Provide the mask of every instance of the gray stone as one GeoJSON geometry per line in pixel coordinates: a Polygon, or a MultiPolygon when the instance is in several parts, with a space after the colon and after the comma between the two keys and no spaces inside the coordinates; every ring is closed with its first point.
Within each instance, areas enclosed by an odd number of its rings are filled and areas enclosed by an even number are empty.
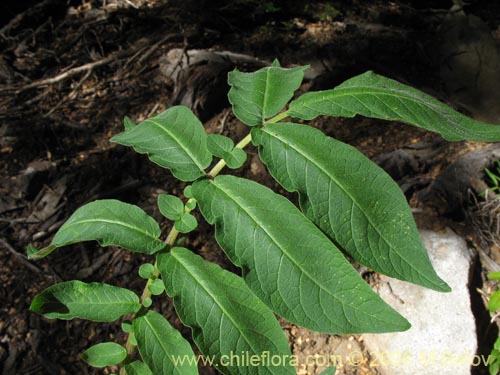
{"type": "Polygon", "coordinates": [[[464,240],[448,229],[443,234],[430,231],[421,231],[421,235],[437,273],[452,287],[452,293],[441,293],[422,287],[383,276],[378,291],[381,297],[411,322],[412,328],[405,332],[385,334],[363,334],[365,344],[372,356],[372,365],[376,365],[382,375],[413,375],[417,374],[436,375],[463,375],[471,373],[471,365],[479,365],[480,358],[475,356],[477,345],[475,321],[471,308],[468,285],[472,256],[464,240]]]}

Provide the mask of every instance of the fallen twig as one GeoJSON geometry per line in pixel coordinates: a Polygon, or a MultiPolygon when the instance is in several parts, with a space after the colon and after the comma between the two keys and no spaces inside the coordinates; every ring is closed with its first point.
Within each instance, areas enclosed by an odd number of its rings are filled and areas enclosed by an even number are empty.
{"type": "Polygon", "coordinates": [[[26,256],[16,251],[9,243],[2,239],[0,239],[0,245],[10,252],[13,256],[23,264],[33,271],[37,272],[38,273],[44,273],[44,271],[29,261],[26,256]]]}
{"type": "Polygon", "coordinates": [[[85,64],[71,69],[54,77],[49,78],[36,81],[26,85],[19,89],[18,92],[23,91],[34,88],[42,87],[53,84],[57,83],[80,73],[88,71],[100,66],[105,65],[111,62],[135,52],[136,49],[134,47],[133,51],[127,50],[114,53],[100,60],[90,63],[85,64]]]}

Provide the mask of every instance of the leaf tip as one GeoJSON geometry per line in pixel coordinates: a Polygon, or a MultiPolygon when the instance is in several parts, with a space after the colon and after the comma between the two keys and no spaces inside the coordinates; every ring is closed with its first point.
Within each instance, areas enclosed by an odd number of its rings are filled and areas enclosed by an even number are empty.
{"type": "Polygon", "coordinates": [[[436,291],[448,293],[452,291],[452,288],[444,281],[442,281],[435,289],[436,291]]]}
{"type": "Polygon", "coordinates": [[[125,116],[124,119],[124,127],[125,131],[128,131],[135,127],[137,125],[127,116],[125,116]]]}
{"type": "Polygon", "coordinates": [[[36,259],[37,254],[39,251],[34,245],[30,244],[29,244],[27,248],[27,256],[29,260],[34,259],[36,259]]]}
{"type": "Polygon", "coordinates": [[[48,246],[40,250],[39,250],[34,246],[30,244],[27,248],[27,254],[28,260],[38,260],[44,258],[54,251],[57,247],[58,246],[50,245],[48,246]]]}

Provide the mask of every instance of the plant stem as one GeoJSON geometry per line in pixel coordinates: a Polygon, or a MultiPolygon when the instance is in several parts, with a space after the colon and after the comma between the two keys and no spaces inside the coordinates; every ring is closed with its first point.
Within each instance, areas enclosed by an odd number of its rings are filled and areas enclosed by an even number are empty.
{"type": "MultiPolygon", "coordinates": [[[[140,299],[141,305],[147,298],[151,298],[152,294],[149,287],[153,280],[160,276],[160,272],[157,266],[157,262],[155,260],[154,266],[154,270],[152,276],[148,279],[146,284],[141,295],[140,299]]],[[[178,236],[179,232],[173,225],[165,241],[168,248],[173,247],[178,236]]],[[[132,342],[133,333],[128,335],[127,340],[125,346],[127,354],[127,360],[133,355],[136,346],[132,342]]],[[[134,315],[134,318],[138,314],[148,309],[143,305],[139,311],[134,315]]],[[[122,375],[126,375],[125,367],[121,367],[119,374],[122,375]]],[[[186,212],[190,213],[190,210],[186,208],[186,212]]]]}
{"type": "MultiPolygon", "coordinates": [[[[209,171],[208,176],[213,178],[219,174],[222,169],[226,166],[226,162],[222,159],[209,171]]],[[[234,147],[242,149],[248,145],[252,140],[251,133],[249,133],[234,147]]],[[[288,113],[286,111],[281,113],[269,120],[263,124],[275,123],[287,117],[288,113]]]]}
{"type": "MultiPolygon", "coordinates": [[[[153,275],[148,280],[144,288],[140,298],[140,302],[143,303],[147,298],[151,298],[151,292],[149,287],[153,280],[161,276],[155,260],[153,275]]],[[[179,233],[173,225],[165,241],[167,248],[172,248],[175,244],[179,233]]],[[[221,158],[216,164],[208,173],[208,176],[212,178],[216,177],[222,170],[226,166],[226,162],[221,158]]],[[[133,332],[128,335],[125,346],[127,353],[127,359],[131,358],[135,350],[136,345],[132,343],[133,332]]],[[[235,147],[243,149],[252,141],[251,132],[244,137],[244,138],[239,141],[235,147]]],[[[287,117],[288,113],[286,111],[279,114],[266,122],[264,125],[270,123],[275,123],[287,117]]],[[[144,312],[147,308],[143,306],[132,318],[132,319],[140,313],[144,312]]],[[[118,374],[122,375],[127,375],[123,366],[118,374]]],[[[186,208],[184,212],[189,213],[192,211],[186,208]]],[[[192,197],[187,202],[194,200],[192,197]]]]}
{"type": "MultiPolygon", "coordinates": [[[[209,171],[208,176],[212,177],[213,178],[218,175],[221,171],[226,165],[226,162],[222,159],[220,159],[214,167],[209,171]]],[[[238,148],[242,149],[250,143],[252,138],[251,137],[251,133],[249,133],[234,147],[238,148]]]]}

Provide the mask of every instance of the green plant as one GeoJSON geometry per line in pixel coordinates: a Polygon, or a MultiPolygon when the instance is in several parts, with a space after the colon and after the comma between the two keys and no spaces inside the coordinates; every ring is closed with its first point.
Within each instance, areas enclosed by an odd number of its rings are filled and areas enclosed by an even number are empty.
{"type": "MultiPolygon", "coordinates": [[[[490,354],[490,358],[488,362],[488,366],[490,375],[497,375],[500,370],[500,336],[495,342],[490,354]]],[[[500,309],[500,290],[496,289],[491,295],[488,302],[488,308],[491,313],[497,314],[500,309]]],[[[500,280],[500,272],[495,272],[488,274],[488,279],[493,280],[500,280]]]]}
{"type": "Polygon", "coordinates": [[[147,280],[141,297],[126,289],[104,284],[69,281],[51,286],[34,299],[30,309],[49,318],[69,319],[78,318],[107,323],[128,315],[122,329],[129,334],[124,348],[117,344],[108,344],[87,350],[82,358],[92,365],[123,364],[121,374],[197,374],[196,362],[178,360],[195,356],[189,344],[160,314],[150,309],[152,298],[167,292],[182,323],[192,328],[194,344],[224,374],[293,374],[294,359],[274,314],[312,330],[328,333],[388,332],[407,330],[411,325],[372,291],[346,259],[340,248],[354,259],[378,272],[442,292],[451,290],[433,269],[404,196],[396,184],[384,171],[354,148],[329,137],[309,126],[283,121],[287,117],[310,120],[320,115],[352,117],[356,115],[405,122],[439,133],[449,140],[500,141],[500,127],[473,121],[417,90],[370,72],[353,78],[332,90],[307,93],[291,101],[287,109],[283,110],[301,84],[306,67],[283,69],[276,63],[253,73],[230,72],[228,82],[231,87],[228,96],[236,117],[251,128],[250,133],[237,143],[221,135],[207,135],[201,123],[187,107],[176,106],[136,126],[126,117],[124,132],[112,138],[113,142],[132,147],[160,166],[169,169],[176,178],[189,184],[184,191],[185,200],[169,195],[159,195],[159,211],[174,223],[164,241],[158,224],[139,207],[113,200],[96,201],[79,208],[57,232],[50,245],[38,251],[31,245],[27,251],[32,259],[42,258],[58,248],[82,241],[97,240],[101,246],[115,246],[155,256],[154,264],[141,265],[139,275],[147,280]],[[193,230],[197,223],[191,213],[197,206],[208,223],[215,226],[217,241],[231,261],[243,270],[241,278],[179,246],[179,234],[193,230]],[[243,178],[220,174],[225,167],[239,168],[247,158],[243,150],[252,141],[271,174],[287,191],[299,193],[300,209],[284,197],[257,183],[243,178]],[[266,351],[269,358],[286,358],[277,364],[264,361],[239,367],[223,360],[233,353],[261,357],[266,351]],[[214,156],[220,158],[207,173],[214,156]],[[136,346],[143,361],[136,359],[136,346]]]}
{"type": "Polygon", "coordinates": [[[487,168],[485,168],[485,172],[489,178],[490,180],[490,188],[486,189],[485,195],[487,191],[491,191],[497,194],[500,193],[500,161],[496,161],[495,163],[495,167],[494,171],[492,171],[487,168]]]}

